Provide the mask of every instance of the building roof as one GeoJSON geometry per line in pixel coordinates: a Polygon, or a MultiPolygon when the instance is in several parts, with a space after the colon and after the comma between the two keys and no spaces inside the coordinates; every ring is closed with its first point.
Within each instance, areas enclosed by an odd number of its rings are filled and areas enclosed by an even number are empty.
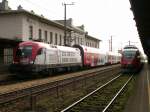
{"type": "MultiPolygon", "coordinates": [[[[73,22],[72,18],[70,18],[67,20],[66,21],[67,26],[73,29],[73,31],[78,32],[78,33],[87,35],[87,33],[84,29],[84,25],[78,26],[76,26],[72,25],[72,20],[73,22]]],[[[101,41],[101,40],[89,35],[88,34],[88,38],[95,39],[93,40],[101,41]]],[[[55,20],[55,21],[60,23],[61,24],[65,23],[64,22],[64,20],[55,20]]]]}
{"type": "MultiPolygon", "coordinates": [[[[0,16],[4,15],[8,15],[21,14],[29,16],[33,18],[36,18],[40,21],[44,23],[49,24],[62,29],[65,29],[64,25],[60,22],[57,20],[58,21],[55,20],[53,21],[43,17],[43,16],[38,15],[33,12],[30,12],[26,10],[22,9],[20,10],[10,10],[0,11],[0,16]]],[[[79,33],[87,33],[85,31],[80,28],[73,26],[67,26],[67,30],[71,31],[75,31],[74,30],[79,33]]],[[[96,38],[89,35],[88,34],[88,38],[89,38],[100,41],[102,40],[96,38]]]]}
{"type": "MultiPolygon", "coordinates": [[[[84,29],[81,28],[81,26],[73,26],[72,21],[73,21],[72,18],[70,18],[66,20],[66,25],[71,28],[74,29],[72,30],[81,34],[84,34],[85,33],[84,29]]],[[[64,24],[64,20],[54,20],[57,22],[61,24],[64,24]]]]}
{"type": "Polygon", "coordinates": [[[101,40],[89,35],[87,35],[87,37],[98,41],[103,41],[101,40]]]}
{"type": "MultiPolygon", "coordinates": [[[[45,23],[48,24],[52,25],[59,28],[65,29],[63,24],[61,24],[57,22],[53,21],[43,17],[44,16],[40,16],[32,12],[30,12],[26,10],[8,10],[6,11],[0,11],[0,16],[5,15],[17,14],[21,14],[29,16],[35,18],[39,19],[40,21],[45,23]]],[[[69,27],[66,27],[68,28],[66,29],[71,31],[73,29],[69,27]]]]}

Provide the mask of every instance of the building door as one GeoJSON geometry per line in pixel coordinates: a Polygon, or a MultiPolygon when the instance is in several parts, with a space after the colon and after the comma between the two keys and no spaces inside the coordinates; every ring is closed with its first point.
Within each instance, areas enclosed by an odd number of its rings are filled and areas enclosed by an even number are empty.
{"type": "Polygon", "coordinates": [[[4,54],[3,56],[4,52],[3,54],[3,48],[0,48],[0,64],[1,66],[4,62],[3,63],[4,57],[3,58],[4,54]]]}

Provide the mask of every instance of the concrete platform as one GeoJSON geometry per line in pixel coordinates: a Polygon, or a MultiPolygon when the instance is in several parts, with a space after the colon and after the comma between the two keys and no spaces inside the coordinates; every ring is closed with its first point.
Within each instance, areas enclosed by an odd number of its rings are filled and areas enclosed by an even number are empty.
{"type": "Polygon", "coordinates": [[[150,66],[147,64],[145,64],[142,71],[139,73],[136,84],[135,90],[131,96],[130,97],[125,108],[124,112],[150,112],[150,66]]]}

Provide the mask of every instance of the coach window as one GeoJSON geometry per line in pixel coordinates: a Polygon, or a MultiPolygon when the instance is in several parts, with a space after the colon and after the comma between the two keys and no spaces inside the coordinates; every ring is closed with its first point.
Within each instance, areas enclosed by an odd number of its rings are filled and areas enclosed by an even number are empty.
{"type": "Polygon", "coordinates": [[[70,52],[69,53],[68,51],[67,56],[70,56],[70,52]]]}
{"type": "Polygon", "coordinates": [[[62,52],[62,56],[64,56],[64,52],[62,52]]]}
{"type": "Polygon", "coordinates": [[[33,36],[33,26],[29,26],[29,40],[32,40],[33,36]]]}

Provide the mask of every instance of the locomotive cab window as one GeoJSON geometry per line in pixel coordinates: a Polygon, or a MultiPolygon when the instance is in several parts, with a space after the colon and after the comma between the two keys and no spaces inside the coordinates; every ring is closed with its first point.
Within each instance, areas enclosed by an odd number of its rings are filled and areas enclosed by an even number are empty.
{"type": "Polygon", "coordinates": [[[20,47],[17,49],[16,56],[27,57],[32,55],[32,46],[23,46],[21,47],[20,47]]]}

